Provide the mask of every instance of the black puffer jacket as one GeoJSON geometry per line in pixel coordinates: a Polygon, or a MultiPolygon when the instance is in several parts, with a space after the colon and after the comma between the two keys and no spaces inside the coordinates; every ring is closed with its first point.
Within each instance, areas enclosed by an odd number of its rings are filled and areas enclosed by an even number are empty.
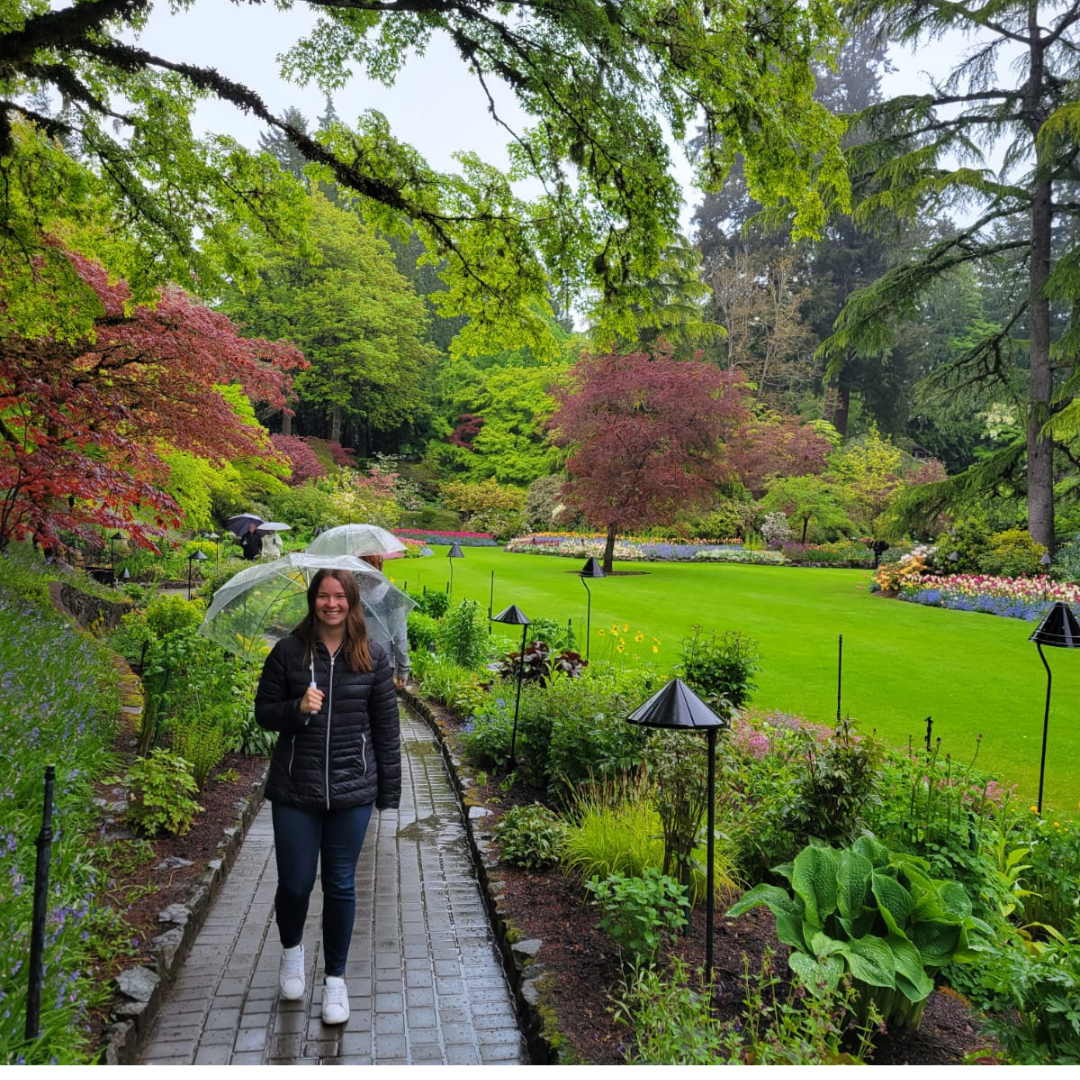
{"type": "Polygon", "coordinates": [[[320,641],[314,662],[315,682],[324,693],[322,711],[309,717],[299,711],[300,702],[311,681],[311,667],[304,662],[304,646],[300,639],[292,635],[278,642],[266,659],[255,700],[255,717],[261,728],[281,732],[271,762],[266,794],[270,800],[311,812],[342,809],[373,802],[379,810],[398,807],[401,785],[400,720],[390,664],[381,646],[369,642],[374,671],[357,673],[350,670],[340,655],[333,659],[320,641]]]}

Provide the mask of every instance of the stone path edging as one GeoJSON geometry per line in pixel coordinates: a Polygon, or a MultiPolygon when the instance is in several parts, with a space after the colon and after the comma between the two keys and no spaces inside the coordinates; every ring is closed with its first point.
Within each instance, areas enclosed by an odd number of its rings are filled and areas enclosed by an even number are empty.
{"type": "Polygon", "coordinates": [[[499,863],[483,824],[489,812],[469,799],[470,780],[463,772],[463,762],[451,749],[428,703],[408,690],[399,690],[399,697],[415,715],[423,719],[433,732],[456,794],[462,806],[467,836],[492,929],[501,952],[504,966],[515,1000],[521,1029],[526,1041],[532,1063],[536,1065],[558,1064],[558,1052],[549,1035],[545,1018],[544,997],[545,983],[549,975],[543,964],[534,960],[542,944],[539,940],[519,941],[519,933],[503,909],[503,882],[498,879],[499,863]]]}

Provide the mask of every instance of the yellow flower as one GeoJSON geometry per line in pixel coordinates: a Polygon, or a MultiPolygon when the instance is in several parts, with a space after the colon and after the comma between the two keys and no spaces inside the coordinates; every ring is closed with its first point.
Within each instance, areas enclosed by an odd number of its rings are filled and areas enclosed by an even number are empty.
{"type": "Polygon", "coordinates": [[[1033,805],[1029,807],[1030,811],[1034,813],[1038,813],[1039,811],[1037,805],[1033,805]]]}
{"type": "Polygon", "coordinates": [[[599,629],[598,632],[598,636],[602,636],[601,637],[605,636],[605,630],[603,629],[599,629]]]}
{"type": "Polygon", "coordinates": [[[658,653],[658,648],[657,644],[652,646],[652,651],[654,654],[658,653]]]}
{"type": "Polygon", "coordinates": [[[634,641],[638,643],[644,640],[644,636],[643,632],[639,631],[635,634],[634,641]]]}
{"type": "Polygon", "coordinates": [[[660,641],[657,637],[653,636],[652,640],[654,644],[659,645],[660,641]]]}
{"type": "Polygon", "coordinates": [[[1053,823],[1053,827],[1056,828],[1060,828],[1060,823],[1056,821],[1054,822],[1053,823]]]}
{"type": "Polygon", "coordinates": [[[625,633],[629,632],[629,628],[628,623],[624,623],[623,625],[622,623],[622,629],[624,633],[625,633]]]}
{"type": "Polygon", "coordinates": [[[620,653],[624,652],[624,646],[621,644],[616,647],[616,651],[620,653]]]}
{"type": "Polygon", "coordinates": [[[611,633],[616,636],[619,632],[619,626],[616,622],[611,625],[611,633]]]}

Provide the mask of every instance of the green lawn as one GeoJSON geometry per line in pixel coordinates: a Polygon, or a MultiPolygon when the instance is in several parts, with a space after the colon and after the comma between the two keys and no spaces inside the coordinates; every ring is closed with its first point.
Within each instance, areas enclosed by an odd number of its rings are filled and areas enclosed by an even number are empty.
{"type": "MultiPolygon", "coordinates": [[[[843,707],[864,731],[875,730],[894,746],[923,738],[928,714],[944,749],[960,762],[971,761],[980,732],[984,737],[977,761],[1017,784],[1024,803],[1035,803],[1047,678],[1034,645],[1027,641],[1034,624],[975,613],[931,609],[870,594],[868,571],[713,565],[616,563],[616,569],[638,573],[591,581],[591,656],[611,656],[610,624],[629,624],[624,661],[634,652],[667,671],[679,660],[680,642],[695,622],[707,628],[741,630],[761,642],[763,666],[754,703],[831,724],[836,716],[838,636],[843,635],[843,707]],[[662,644],[656,657],[648,649],[654,634],[662,644]],[[638,629],[647,637],[639,647],[631,640],[638,629]]],[[[454,565],[454,597],[477,599],[486,611],[494,571],[494,613],[515,602],[529,617],[572,618],[582,640],[586,614],[586,591],[576,573],[583,561],[544,556],[507,554],[494,548],[466,548],[454,565]]],[[[1075,813],[1080,793],[1080,653],[1046,649],[1054,680],[1043,808],[1075,813]]],[[[450,573],[445,547],[436,547],[434,558],[391,564],[389,569],[412,588],[445,589],[450,573]]]]}

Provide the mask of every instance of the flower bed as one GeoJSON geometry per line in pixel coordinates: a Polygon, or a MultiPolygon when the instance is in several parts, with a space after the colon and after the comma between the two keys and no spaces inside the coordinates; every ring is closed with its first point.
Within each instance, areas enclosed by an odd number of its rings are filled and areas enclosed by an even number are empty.
{"type": "MultiPolygon", "coordinates": [[[[626,537],[617,539],[614,549],[614,558],[620,561],[661,561],[684,562],[704,559],[731,562],[784,562],[783,558],[775,553],[748,551],[737,541],[714,542],[685,540],[671,540],[626,537]],[[771,556],[761,560],[760,555],[771,556]]],[[[607,539],[600,534],[531,534],[513,539],[505,546],[507,552],[553,555],[576,558],[602,557],[607,539]]]]}
{"type": "Polygon", "coordinates": [[[1080,586],[1055,582],[1047,578],[1010,578],[973,574],[959,574],[941,577],[923,575],[901,583],[899,590],[899,599],[931,606],[973,611],[1033,621],[1041,617],[1052,603],[1061,600],[1080,613],[1080,586]]]}
{"type": "Polygon", "coordinates": [[[456,543],[462,546],[497,546],[497,542],[494,536],[487,533],[428,530],[409,528],[399,528],[394,530],[394,534],[402,540],[409,540],[418,541],[428,544],[450,545],[456,543]]]}

